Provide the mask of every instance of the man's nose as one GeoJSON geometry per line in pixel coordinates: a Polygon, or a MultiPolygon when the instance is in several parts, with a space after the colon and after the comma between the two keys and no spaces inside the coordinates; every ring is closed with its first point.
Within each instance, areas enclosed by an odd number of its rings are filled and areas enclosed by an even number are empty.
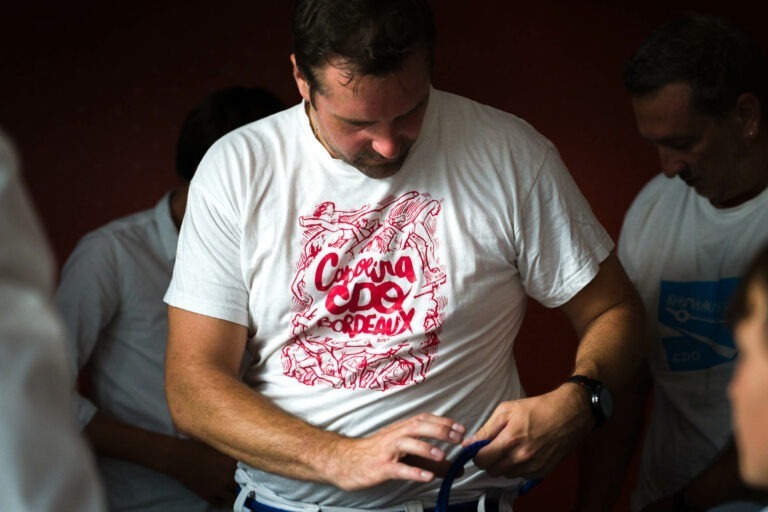
{"type": "Polygon", "coordinates": [[[677,152],[666,148],[662,148],[658,150],[663,174],[670,178],[674,177],[681,173],[688,165],[682,160],[677,152]]]}
{"type": "Polygon", "coordinates": [[[399,156],[402,140],[401,136],[396,132],[392,126],[383,126],[376,133],[372,141],[372,148],[381,156],[386,159],[393,159],[399,156]]]}

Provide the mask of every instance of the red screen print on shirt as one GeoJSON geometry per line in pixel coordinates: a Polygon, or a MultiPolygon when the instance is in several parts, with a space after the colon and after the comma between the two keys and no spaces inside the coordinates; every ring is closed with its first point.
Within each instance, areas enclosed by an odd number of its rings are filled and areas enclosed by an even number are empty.
{"type": "Polygon", "coordinates": [[[351,210],[337,210],[333,202],[325,202],[316,207],[311,215],[298,217],[303,231],[303,247],[292,284],[292,340],[282,350],[283,373],[307,385],[330,385],[337,388],[385,390],[419,382],[425,378],[436,355],[445,302],[438,292],[447,279],[436,255],[436,220],[441,210],[441,202],[424,193],[412,191],[397,197],[389,197],[373,207],[367,205],[351,210]]]}

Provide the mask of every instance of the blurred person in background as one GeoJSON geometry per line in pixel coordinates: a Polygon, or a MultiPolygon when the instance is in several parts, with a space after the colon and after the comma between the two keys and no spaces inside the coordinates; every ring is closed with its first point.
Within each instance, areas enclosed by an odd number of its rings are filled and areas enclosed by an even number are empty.
{"type": "Polygon", "coordinates": [[[35,211],[20,178],[16,156],[9,139],[0,131],[0,462],[0,510],[10,512],[38,511],[43,512],[71,511],[98,512],[106,510],[103,492],[91,453],[77,428],[70,399],[74,378],[67,365],[65,332],[51,301],[54,279],[54,260],[35,211]]]}
{"type": "Polygon", "coordinates": [[[619,241],[619,257],[646,305],[650,349],[634,393],[636,398],[623,401],[610,427],[601,432],[603,448],[593,448],[582,469],[581,499],[585,510],[608,510],[617,496],[630,457],[642,430],[648,395],[653,391],[653,404],[648,431],[643,442],[638,481],[632,497],[632,511],[700,511],[741,498],[765,499],[765,494],[751,488],[739,479],[737,453],[732,439],[731,412],[725,392],[739,354],[723,312],[747,264],[768,238],[768,62],[760,48],[743,32],[722,18],[694,13],[675,18],[659,27],[644,41],[624,68],[624,82],[629,92],[639,134],[657,149],[662,172],[648,183],[633,202],[625,218],[619,241]]]}
{"type": "Polygon", "coordinates": [[[167,310],[163,297],[170,281],[175,259],[178,234],[185,212],[188,186],[203,155],[217,139],[236,128],[281,110],[284,105],[273,94],[260,88],[233,87],[210,94],[186,116],[177,140],[176,169],[180,184],[164,195],[155,207],[111,222],[83,237],[64,266],[55,300],[71,339],[70,352],[72,364],[78,372],[87,366],[88,397],[77,394],[78,418],[97,455],[111,511],[134,510],[165,512],[187,512],[231,509],[237,487],[234,481],[236,461],[203,443],[179,434],[170,418],[164,390],[164,367],[168,331],[167,310]]]}

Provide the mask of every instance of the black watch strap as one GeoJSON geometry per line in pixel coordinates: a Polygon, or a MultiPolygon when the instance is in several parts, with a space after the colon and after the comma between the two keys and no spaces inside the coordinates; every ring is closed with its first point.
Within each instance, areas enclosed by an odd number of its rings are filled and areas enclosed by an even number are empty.
{"type": "Polygon", "coordinates": [[[567,382],[575,383],[582,387],[588,394],[590,407],[596,422],[595,428],[600,426],[611,416],[613,408],[612,399],[607,389],[601,382],[583,375],[573,375],[567,379],[567,382]]]}

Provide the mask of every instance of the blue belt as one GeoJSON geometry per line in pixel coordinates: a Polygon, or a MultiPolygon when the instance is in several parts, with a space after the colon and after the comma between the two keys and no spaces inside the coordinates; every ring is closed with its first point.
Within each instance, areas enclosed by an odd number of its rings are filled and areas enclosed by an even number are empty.
{"type": "MultiPolygon", "coordinates": [[[[464,448],[451,465],[441,485],[435,507],[424,508],[424,512],[477,512],[479,500],[453,504],[449,504],[449,496],[453,482],[468,461],[474,457],[480,449],[490,443],[490,440],[480,440],[464,448]]],[[[248,509],[255,512],[286,512],[285,510],[259,502],[251,497],[247,497],[243,505],[248,509]]],[[[541,481],[537,480],[528,480],[523,483],[517,495],[524,494],[541,481]]],[[[485,512],[498,512],[498,502],[491,500],[486,500],[485,507],[485,512]]]]}
{"type": "MultiPolygon", "coordinates": [[[[452,505],[449,505],[449,494],[454,480],[462,470],[463,466],[477,454],[479,450],[490,443],[490,440],[480,440],[465,447],[458,455],[450,467],[448,472],[441,485],[436,504],[435,512],[453,512],[452,505]]],[[[524,480],[518,491],[518,496],[524,495],[541,482],[541,479],[524,480]]],[[[488,512],[497,512],[499,503],[487,502],[485,507],[488,512]]]]}
{"type": "MultiPolygon", "coordinates": [[[[287,512],[283,509],[271,506],[258,501],[251,497],[247,497],[244,503],[245,508],[255,512],[287,512]]],[[[447,512],[477,512],[478,508],[479,500],[447,505],[447,512]]],[[[498,512],[498,503],[486,501],[485,508],[486,512],[498,512]]],[[[431,507],[429,508],[424,508],[424,512],[438,512],[436,508],[431,507]]]]}
{"type": "MultiPolygon", "coordinates": [[[[244,504],[245,508],[255,512],[286,512],[285,510],[256,501],[253,497],[247,497],[244,504]]],[[[475,501],[466,502],[448,505],[447,512],[477,512],[479,501],[475,499],[475,501]]],[[[498,503],[494,502],[491,503],[487,501],[485,507],[486,512],[498,512],[498,503]]],[[[424,512],[437,512],[437,508],[424,508],[424,512]]]]}

